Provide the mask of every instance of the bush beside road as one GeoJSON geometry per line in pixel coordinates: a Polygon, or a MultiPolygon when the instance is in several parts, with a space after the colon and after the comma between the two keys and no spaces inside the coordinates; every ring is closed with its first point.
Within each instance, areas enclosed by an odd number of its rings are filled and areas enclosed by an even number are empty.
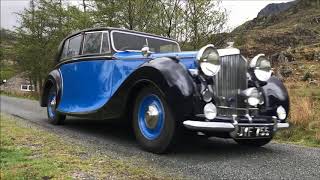
{"type": "Polygon", "coordinates": [[[291,126],[289,129],[283,130],[277,133],[275,140],[282,143],[290,143],[314,147],[320,147],[320,93],[320,88],[316,86],[307,84],[307,83],[291,81],[286,83],[287,88],[288,87],[290,99],[290,107],[289,122],[291,126]]]}

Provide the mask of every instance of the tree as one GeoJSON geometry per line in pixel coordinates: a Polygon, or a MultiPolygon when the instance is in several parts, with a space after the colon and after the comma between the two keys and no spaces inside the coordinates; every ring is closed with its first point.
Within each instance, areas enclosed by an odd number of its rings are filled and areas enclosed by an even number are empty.
{"type": "Polygon", "coordinates": [[[206,39],[209,35],[219,33],[224,29],[224,26],[227,20],[227,15],[226,11],[219,6],[220,1],[195,0],[187,0],[185,3],[184,17],[185,21],[185,29],[186,29],[185,33],[186,41],[189,41],[194,49],[198,49],[200,47],[205,43],[207,43],[206,39]]]}
{"type": "Polygon", "coordinates": [[[207,37],[212,34],[221,32],[224,28],[225,23],[227,20],[227,14],[225,10],[219,6],[221,1],[193,0],[161,0],[157,1],[153,0],[95,0],[96,7],[95,18],[100,25],[124,28],[134,30],[147,32],[173,38],[183,42],[182,44],[191,44],[192,48],[196,49],[205,43],[207,43],[207,37]]]}
{"type": "Polygon", "coordinates": [[[161,0],[160,3],[160,7],[158,13],[159,14],[156,22],[158,22],[158,26],[156,27],[161,35],[166,36],[172,38],[177,38],[178,30],[179,26],[182,24],[183,20],[183,14],[182,7],[183,3],[182,0],[161,0]]]}
{"type": "Polygon", "coordinates": [[[218,1],[195,0],[100,0],[90,1],[82,0],[82,5],[78,6],[72,6],[67,1],[61,0],[31,0],[30,7],[26,9],[20,15],[21,25],[16,29],[17,35],[17,42],[15,46],[16,61],[21,71],[26,72],[29,76],[31,82],[37,87],[41,85],[48,72],[51,70],[58,45],[65,36],[74,31],[95,26],[107,26],[123,28],[151,33],[169,37],[176,39],[181,42],[184,48],[197,49],[204,44],[208,42],[208,37],[213,34],[221,32],[226,21],[226,12],[220,8],[218,1]]]}
{"type": "Polygon", "coordinates": [[[124,28],[132,30],[142,31],[149,32],[153,32],[154,28],[153,28],[155,20],[155,16],[157,12],[157,8],[160,1],[150,0],[107,0],[109,1],[101,0],[95,0],[96,7],[95,18],[97,20],[97,24],[104,26],[108,26],[115,27],[124,28]]]}
{"type": "Polygon", "coordinates": [[[51,70],[58,45],[64,37],[73,31],[83,29],[92,26],[89,15],[80,10],[76,7],[65,4],[60,0],[40,0],[38,1],[32,0],[30,4],[30,8],[24,10],[23,14],[19,14],[20,18],[20,26],[16,29],[17,33],[17,42],[15,46],[17,56],[16,61],[19,67],[20,71],[27,73],[31,81],[35,86],[38,91],[48,73],[51,70]]]}

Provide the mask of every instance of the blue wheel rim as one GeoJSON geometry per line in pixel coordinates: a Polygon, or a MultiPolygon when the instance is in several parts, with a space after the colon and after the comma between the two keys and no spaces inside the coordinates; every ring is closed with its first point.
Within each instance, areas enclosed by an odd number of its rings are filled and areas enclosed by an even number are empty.
{"type": "Polygon", "coordinates": [[[162,131],[164,125],[164,121],[165,115],[163,106],[161,101],[157,95],[152,94],[143,98],[141,102],[140,103],[138,111],[138,122],[139,128],[141,132],[144,137],[150,140],[153,140],[159,137],[162,131]],[[146,114],[150,106],[151,106],[157,109],[158,115],[155,122],[156,122],[153,128],[148,127],[147,120],[147,116],[146,114]]]}
{"type": "Polygon", "coordinates": [[[56,94],[54,89],[51,89],[48,96],[48,102],[47,106],[48,110],[48,114],[50,118],[54,118],[55,116],[55,106],[52,106],[51,103],[55,98],[56,100],[56,94]]]}

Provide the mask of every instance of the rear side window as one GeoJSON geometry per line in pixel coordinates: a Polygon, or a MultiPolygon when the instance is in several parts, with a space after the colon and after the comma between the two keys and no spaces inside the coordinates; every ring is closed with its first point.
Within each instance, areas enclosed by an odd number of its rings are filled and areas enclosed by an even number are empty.
{"type": "Polygon", "coordinates": [[[93,33],[89,32],[91,33],[86,33],[84,39],[83,49],[83,53],[81,54],[95,54],[100,53],[101,46],[102,32],[95,32],[93,33]]]}
{"type": "Polygon", "coordinates": [[[61,59],[65,59],[63,58],[67,57],[68,48],[69,40],[66,40],[64,44],[62,54],[61,55],[61,59]]]}
{"type": "Polygon", "coordinates": [[[79,55],[80,48],[81,44],[82,37],[83,36],[79,35],[77,36],[76,36],[70,39],[69,41],[68,50],[67,57],[71,57],[74,56],[79,55]]]}

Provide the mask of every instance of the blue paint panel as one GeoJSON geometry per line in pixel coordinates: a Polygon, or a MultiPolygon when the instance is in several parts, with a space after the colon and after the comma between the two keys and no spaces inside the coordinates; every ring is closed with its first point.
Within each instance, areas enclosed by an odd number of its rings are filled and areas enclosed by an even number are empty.
{"type": "Polygon", "coordinates": [[[62,65],[60,68],[62,74],[63,82],[62,95],[61,100],[58,107],[58,111],[62,112],[73,113],[81,113],[93,111],[98,109],[102,107],[110,98],[116,90],[121,83],[140,65],[146,61],[140,60],[132,61],[132,63],[126,63],[126,66],[118,68],[118,64],[117,60],[97,60],[95,61],[81,61],[62,65]]]}
{"type": "MultiPolygon", "coordinates": [[[[146,59],[153,59],[161,57],[176,57],[180,59],[180,63],[181,63],[188,69],[196,69],[197,67],[196,56],[198,52],[196,51],[187,51],[189,52],[184,52],[176,53],[178,52],[172,53],[153,53],[146,59]]],[[[120,52],[113,55],[118,59],[124,59],[128,58],[133,59],[139,59],[146,58],[141,55],[141,52],[120,52]]]]}
{"type": "Polygon", "coordinates": [[[164,57],[176,57],[180,59],[180,63],[181,63],[188,69],[196,69],[197,67],[196,56],[198,52],[196,51],[186,51],[188,52],[172,53],[159,53],[153,54],[150,56],[151,58],[164,57]]]}
{"type": "Polygon", "coordinates": [[[112,93],[113,95],[116,91],[131,73],[139,67],[139,66],[145,62],[147,61],[145,60],[141,60],[141,59],[139,60],[116,60],[114,64],[113,77],[112,81],[113,85],[113,89],[112,93]]]}
{"type": "Polygon", "coordinates": [[[149,60],[159,57],[165,57],[172,56],[179,57],[181,63],[188,69],[193,69],[197,67],[195,59],[196,52],[172,53],[161,53],[153,54],[148,58],[143,57],[140,52],[122,52],[114,54],[114,56],[118,60],[98,60],[82,61],[65,64],[60,67],[61,75],[63,82],[61,99],[57,109],[58,111],[68,113],[82,113],[94,111],[100,108],[107,103],[112,96],[130,74],[136,70],[141,65],[149,60]]]}
{"type": "Polygon", "coordinates": [[[189,58],[184,58],[186,59],[181,59],[180,62],[181,63],[188,69],[197,69],[198,67],[196,62],[195,59],[189,58]]]}

